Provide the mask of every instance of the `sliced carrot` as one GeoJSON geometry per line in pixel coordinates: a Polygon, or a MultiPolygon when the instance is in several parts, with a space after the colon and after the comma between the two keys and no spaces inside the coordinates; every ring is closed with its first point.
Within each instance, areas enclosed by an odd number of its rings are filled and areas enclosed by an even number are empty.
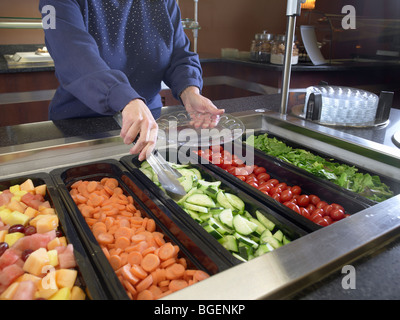
{"type": "Polygon", "coordinates": [[[87,186],[87,191],[90,193],[94,192],[96,190],[98,183],[97,181],[90,181],[87,186]]]}
{"type": "Polygon", "coordinates": [[[154,296],[152,292],[149,290],[144,290],[140,292],[139,292],[137,296],[137,300],[154,300],[154,296]]]}
{"type": "Polygon", "coordinates": [[[135,276],[135,275],[131,273],[130,268],[131,270],[131,266],[128,263],[121,268],[121,273],[124,279],[125,279],[131,283],[131,284],[135,285],[141,280],[135,276]]]}
{"type": "Polygon", "coordinates": [[[166,268],[166,278],[171,280],[176,279],[177,279],[183,276],[185,272],[185,269],[181,264],[175,263],[174,264],[166,268]]]}
{"type": "Polygon", "coordinates": [[[193,279],[196,279],[197,281],[201,281],[206,279],[209,278],[209,275],[205,272],[201,270],[196,270],[193,276],[193,279]]]}
{"type": "Polygon", "coordinates": [[[115,231],[114,235],[116,238],[123,237],[130,239],[131,239],[132,235],[132,230],[130,228],[126,227],[120,227],[115,231]]]}
{"type": "Polygon", "coordinates": [[[134,243],[138,243],[146,240],[146,236],[143,234],[136,234],[131,237],[131,241],[134,243]]]}
{"type": "MultiPolygon", "coordinates": [[[[150,246],[150,244],[151,243],[147,242],[149,246],[144,250],[143,249],[142,255],[143,257],[150,253],[154,253],[156,249],[154,246],[150,246]]],[[[158,256],[157,257],[158,259],[158,256]]]]}
{"type": "Polygon", "coordinates": [[[173,292],[180,290],[188,286],[188,282],[184,280],[180,279],[175,279],[170,281],[168,288],[173,292]]]}
{"type": "Polygon", "coordinates": [[[147,289],[148,288],[152,285],[153,281],[151,274],[149,275],[138,283],[136,286],[136,289],[138,293],[142,292],[142,291],[147,289]]]}
{"type": "Polygon", "coordinates": [[[114,220],[116,220],[112,217],[108,217],[110,216],[106,217],[105,222],[104,222],[106,226],[107,230],[114,224],[114,220]]]}
{"type": "Polygon", "coordinates": [[[140,279],[144,279],[148,276],[147,272],[139,265],[135,264],[131,266],[130,271],[131,273],[140,279]]]}
{"type": "Polygon", "coordinates": [[[92,206],[88,205],[83,205],[85,206],[81,206],[83,207],[79,209],[84,217],[88,217],[88,218],[92,217],[92,215],[94,208],[92,206]]]}
{"type": "MultiPolygon", "coordinates": [[[[127,259],[128,259],[128,263],[130,263],[132,265],[140,265],[142,260],[142,256],[140,252],[134,251],[130,252],[129,253],[127,259]]],[[[124,250],[127,251],[127,248],[124,250]]]]}
{"type": "Polygon", "coordinates": [[[79,187],[79,185],[84,181],[81,180],[79,180],[75,182],[70,186],[70,188],[75,189],[79,187]]]}
{"type": "Polygon", "coordinates": [[[124,265],[128,263],[128,253],[124,251],[125,252],[123,252],[119,255],[121,259],[121,265],[124,265]]]}
{"type": "Polygon", "coordinates": [[[89,201],[91,202],[92,206],[96,206],[96,207],[100,205],[104,202],[104,198],[101,196],[94,193],[91,193],[89,197],[89,198],[88,202],[89,201]]]}
{"type": "Polygon", "coordinates": [[[111,258],[110,257],[110,254],[107,248],[103,246],[102,248],[101,248],[107,259],[111,258]]]}
{"type": "Polygon", "coordinates": [[[152,219],[150,219],[147,221],[146,228],[149,232],[154,232],[156,229],[156,224],[154,220],[152,219]]]}
{"type": "Polygon", "coordinates": [[[175,249],[171,242],[167,242],[159,248],[159,250],[158,254],[160,259],[164,261],[174,256],[175,252],[175,249]]]}
{"type": "Polygon", "coordinates": [[[153,295],[154,299],[158,299],[158,296],[162,294],[162,290],[157,286],[153,284],[153,285],[150,286],[147,290],[151,291],[153,295]]]}
{"type": "Polygon", "coordinates": [[[128,238],[124,236],[119,236],[121,237],[116,238],[115,242],[115,246],[119,248],[124,249],[129,246],[131,245],[129,238],[128,238]]]}
{"type": "Polygon", "coordinates": [[[150,254],[145,255],[142,260],[141,263],[141,267],[147,272],[151,272],[155,270],[159,265],[160,264],[160,260],[158,256],[152,253],[148,253],[150,254]]]}
{"type": "Polygon", "coordinates": [[[134,299],[136,297],[137,293],[136,289],[134,287],[129,281],[124,279],[123,282],[124,287],[128,290],[129,293],[131,293],[132,297],[131,299],[134,299]]]}
{"type": "Polygon", "coordinates": [[[178,263],[182,264],[186,270],[187,266],[187,262],[186,259],[182,257],[183,258],[179,258],[178,261],[178,263]]]}
{"type": "Polygon", "coordinates": [[[170,281],[169,279],[161,281],[160,281],[158,285],[159,285],[160,288],[166,288],[168,291],[168,288],[170,281]]]}
{"type": "Polygon", "coordinates": [[[176,263],[176,259],[173,257],[171,258],[166,260],[161,263],[161,267],[164,268],[166,268],[171,265],[175,263],[176,263]]]}
{"type": "Polygon", "coordinates": [[[109,259],[109,261],[113,269],[115,270],[119,269],[122,265],[120,256],[116,255],[111,255],[109,259]]]}
{"type": "Polygon", "coordinates": [[[114,238],[113,235],[103,232],[105,233],[102,233],[98,234],[97,238],[96,238],[99,243],[102,244],[110,244],[114,242],[114,238]]]}

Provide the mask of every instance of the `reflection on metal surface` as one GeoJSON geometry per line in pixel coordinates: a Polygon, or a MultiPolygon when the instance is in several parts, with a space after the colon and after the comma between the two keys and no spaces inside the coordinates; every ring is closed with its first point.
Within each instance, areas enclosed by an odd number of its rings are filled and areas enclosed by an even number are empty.
{"type": "MultiPolygon", "coordinates": [[[[400,227],[400,195],[357,213],[346,219],[296,240],[270,253],[217,274],[206,280],[169,296],[168,299],[214,299],[218,300],[241,299],[285,298],[323,278],[343,265],[352,261],[391,241],[398,235],[400,227]]],[[[252,112],[234,113],[243,123],[247,129],[268,131],[284,138],[345,160],[363,166],[400,181],[399,171],[400,155],[397,149],[388,147],[312,123],[307,123],[300,119],[270,111],[261,112],[252,112]]],[[[85,138],[79,137],[50,140],[31,144],[0,148],[0,176],[7,178],[37,172],[48,172],[59,167],[81,164],[110,158],[118,160],[129,153],[130,146],[124,145],[118,131],[114,131],[85,138]]],[[[162,113],[167,113],[178,108],[165,108],[162,113]]]]}
{"type": "Polygon", "coordinates": [[[393,136],[392,138],[394,143],[395,143],[396,146],[400,147],[400,131],[397,131],[393,136]]]}

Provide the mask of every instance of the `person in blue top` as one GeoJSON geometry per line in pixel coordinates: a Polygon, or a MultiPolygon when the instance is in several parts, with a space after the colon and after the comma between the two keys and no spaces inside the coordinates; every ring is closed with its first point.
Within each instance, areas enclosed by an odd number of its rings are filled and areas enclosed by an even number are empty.
{"type": "Polygon", "coordinates": [[[49,107],[49,119],[54,120],[114,114],[121,111],[123,120],[121,136],[126,144],[132,143],[139,134],[138,140],[130,150],[131,154],[139,154],[139,160],[143,160],[154,148],[157,137],[158,127],[155,119],[159,117],[162,105],[160,94],[162,80],[170,88],[174,97],[180,100],[188,112],[199,114],[193,119],[196,127],[213,127],[224,110],[218,108],[207,98],[202,95],[202,71],[198,56],[189,50],[190,43],[181,24],[180,10],[175,0],[40,0],[39,9],[45,18],[47,5],[53,7],[55,14],[55,28],[44,28],[46,46],[55,64],[55,73],[60,84],[49,107]]]}

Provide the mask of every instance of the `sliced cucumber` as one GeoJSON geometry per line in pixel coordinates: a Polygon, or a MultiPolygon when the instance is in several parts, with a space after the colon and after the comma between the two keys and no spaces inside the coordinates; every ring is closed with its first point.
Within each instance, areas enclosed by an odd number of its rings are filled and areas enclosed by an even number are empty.
{"type": "Polygon", "coordinates": [[[214,216],[214,214],[218,214],[224,210],[226,209],[223,207],[212,207],[214,208],[209,208],[209,212],[213,214],[214,216]]]}
{"type": "Polygon", "coordinates": [[[282,246],[282,243],[272,236],[265,238],[267,244],[268,242],[272,247],[276,249],[282,246]]]}
{"type": "Polygon", "coordinates": [[[224,236],[220,234],[216,229],[211,226],[212,225],[206,224],[208,225],[203,226],[205,230],[215,238],[218,240],[222,239],[223,237],[224,236]]]}
{"type": "Polygon", "coordinates": [[[283,234],[281,230],[277,230],[273,235],[273,237],[277,239],[278,241],[282,242],[283,240],[284,235],[283,234]]]}
{"type": "Polygon", "coordinates": [[[212,208],[216,206],[215,202],[207,195],[205,194],[197,194],[197,193],[190,196],[186,199],[186,202],[197,205],[205,207],[212,208]]]}
{"type": "Polygon", "coordinates": [[[256,216],[259,221],[268,229],[271,231],[274,229],[275,225],[272,221],[267,218],[266,216],[259,211],[257,209],[256,214],[256,216]]]}
{"type": "Polygon", "coordinates": [[[241,212],[243,212],[245,208],[245,205],[243,201],[237,196],[233,194],[229,193],[225,193],[225,196],[226,198],[232,206],[241,212]]]}
{"type": "Polygon", "coordinates": [[[271,230],[270,232],[267,228],[262,234],[260,237],[260,242],[265,243],[267,243],[268,238],[271,237],[272,237],[272,235],[271,230]]]}
{"type": "Polygon", "coordinates": [[[178,178],[178,180],[186,192],[190,191],[193,187],[193,181],[191,177],[183,176],[182,176],[178,178]]]}
{"type": "Polygon", "coordinates": [[[202,179],[202,176],[199,170],[195,168],[190,168],[190,169],[194,174],[196,176],[196,180],[194,181],[198,181],[202,179]]]}
{"type": "Polygon", "coordinates": [[[142,168],[151,168],[150,164],[146,161],[146,160],[142,162],[141,167],[142,168]]]}
{"type": "Polygon", "coordinates": [[[232,235],[227,235],[218,241],[226,248],[226,249],[232,252],[238,252],[238,246],[236,238],[232,235]]]}
{"type": "Polygon", "coordinates": [[[201,223],[205,221],[200,215],[200,213],[192,210],[186,209],[184,210],[189,214],[191,218],[193,218],[196,222],[201,223]]]}
{"type": "Polygon", "coordinates": [[[185,209],[192,210],[198,212],[204,213],[208,213],[208,208],[206,207],[193,204],[186,202],[183,205],[185,209]]]}
{"type": "Polygon", "coordinates": [[[248,237],[242,235],[236,232],[235,231],[234,235],[236,239],[240,242],[241,242],[246,245],[250,246],[254,249],[258,249],[256,248],[260,245],[259,244],[252,240],[248,237]]]}
{"type": "Polygon", "coordinates": [[[214,218],[212,217],[210,217],[208,221],[209,224],[215,229],[223,235],[227,235],[232,233],[232,231],[230,228],[226,227],[221,223],[214,218]]]}
{"type": "Polygon", "coordinates": [[[266,253],[274,250],[274,248],[268,243],[264,243],[266,244],[261,244],[254,253],[255,256],[257,257],[262,255],[266,253]]]}
{"type": "Polygon", "coordinates": [[[256,230],[253,233],[258,237],[260,237],[265,230],[268,230],[260,221],[252,217],[249,218],[249,219],[251,222],[256,224],[257,226],[256,230]]]}
{"type": "Polygon", "coordinates": [[[232,220],[233,226],[233,228],[239,233],[243,235],[249,235],[254,232],[257,228],[257,225],[244,217],[240,215],[237,215],[233,217],[233,222],[232,220]]]}
{"type": "Polygon", "coordinates": [[[204,191],[209,187],[214,187],[218,189],[220,187],[221,181],[209,182],[204,180],[200,180],[199,179],[198,184],[199,189],[204,191]]]}
{"type": "Polygon", "coordinates": [[[219,219],[222,223],[230,228],[233,228],[233,217],[232,210],[230,209],[225,209],[219,213],[219,219]]]}
{"type": "Polygon", "coordinates": [[[245,259],[237,253],[233,252],[232,251],[232,255],[239,260],[243,262],[247,262],[247,260],[245,259]]]}
{"type": "Polygon", "coordinates": [[[216,199],[217,201],[222,207],[227,208],[234,210],[235,208],[227,199],[224,192],[221,190],[220,190],[217,195],[216,199]]]}
{"type": "Polygon", "coordinates": [[[186,195],[181,198],[181,199],[177,201],[177,204],[181,205],[185,202],[188,197],[196,193],[201,193],[201,191],[200,191],[196,188],[192,188],[192,189],[188,191],[186,195]]]}
{"type": "Polygon", "coordinates": [[[151,170],[141,167],[140,169],[149,179],[153,181],[153,172],[151,170]]]}

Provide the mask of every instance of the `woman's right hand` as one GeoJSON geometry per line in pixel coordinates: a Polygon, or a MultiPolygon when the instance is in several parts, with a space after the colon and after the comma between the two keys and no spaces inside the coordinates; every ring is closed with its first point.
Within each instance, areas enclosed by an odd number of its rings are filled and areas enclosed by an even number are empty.
{"type": "Polygon", "coordinates": [[[157,140],[158,126],[151,112],[145,103],[140,99],[134,99],[128,103],[128,104],[122,111],[122,126],[120,134],[125,144],[129,144],[133,143],[138,135],[140,135],[134,146],[130,150],[130,154],[139,154],[138,160],[142,161],[146,159],[154,149],[157,140]]]}

